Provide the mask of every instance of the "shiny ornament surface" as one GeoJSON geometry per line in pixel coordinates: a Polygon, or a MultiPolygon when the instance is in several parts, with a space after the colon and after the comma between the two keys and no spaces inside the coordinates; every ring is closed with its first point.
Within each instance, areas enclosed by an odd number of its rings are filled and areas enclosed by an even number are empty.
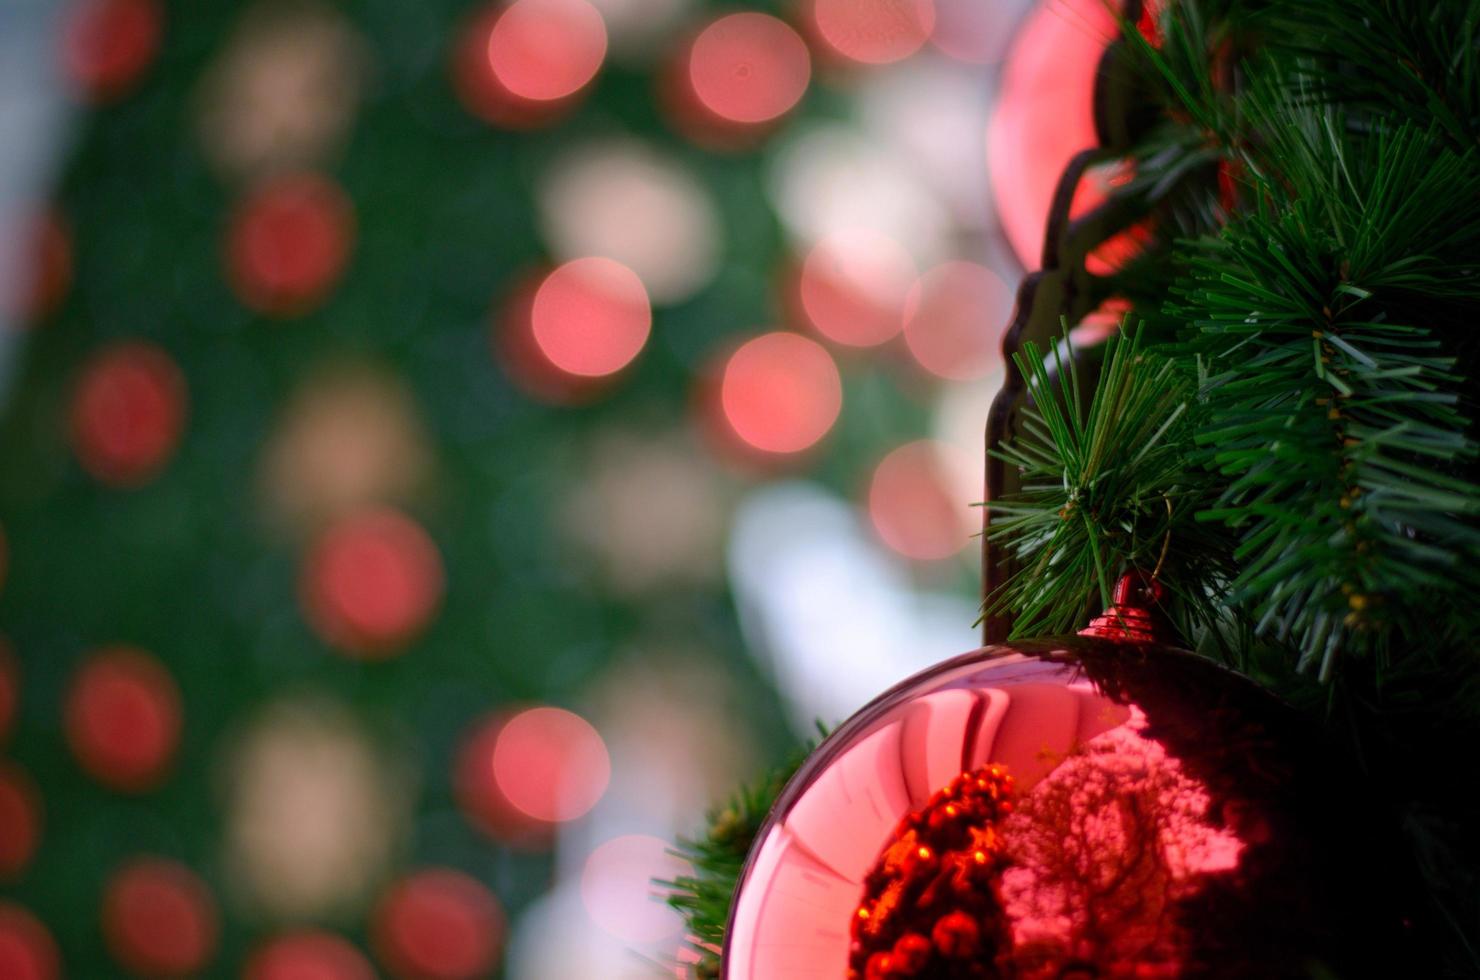
{"type": "Polygon", "coordinates": [[[1352,795],[1353,780],[1300,716],[1249,681],[1195,655],[1136,639],[1149,625],[1134,608],[1116,607],[1080,636],[985,648],[934,666],[877,698],[827,739],[787,786],[757,838],[733,904],[723,963],[727,980],[931,977],[1218,977],[1402,975],[1409,968],[1395,876],[1383,863],[1395,851],[1373,826],[1383,788],[1352,795]]]}

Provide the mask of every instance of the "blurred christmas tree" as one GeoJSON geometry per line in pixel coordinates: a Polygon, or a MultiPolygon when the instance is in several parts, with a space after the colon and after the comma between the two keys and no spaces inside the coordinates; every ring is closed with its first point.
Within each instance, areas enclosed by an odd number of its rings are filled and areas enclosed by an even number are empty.
{"type": "MultiPolygon", "coordinates": [[[[85,0],[67,8],[58,66],[87,111],[53,205],[37,210],[33,272],[11,312],[26,327],[0,430],[0,975],[331,977],[482,977],[504,972],[509,925],[559,881],[582,880],[583,919],[528,941],[602,929],[660,959],[683,944],[676,915],[642,899],[652,874],[672,874],[660,842],[751,761],[787,745],[778,699],[744,653],[720,558],[730,506],[758,480],[808,471],[842,497],[864,492],[877,535],[944,591],[968,592],[974,475],[955,483],[949,446],[920,439],[941,392],[973,392],[1001,371],[995,330],[1010,308],[1011,257],[991,252],[980,163],[981,137],[938,92],[980,96],[1012,11],[947,0],[696,9],[678,0],[519,0],[482,7],[459,2],[264,3],[85,0]],[[921,158],[892,160],[857,119],[913,133],[921,158]],[[872,75],[924,52],[933,60],[912,74],[872,75]],[[932,174],[928,160],[956,155],[956,170],[932,174]]],[[[984,392],[967,405],[967,447],[975,444],[984,392]]],[[[572,961],[525,955],[523,976],[572,961]]]]}

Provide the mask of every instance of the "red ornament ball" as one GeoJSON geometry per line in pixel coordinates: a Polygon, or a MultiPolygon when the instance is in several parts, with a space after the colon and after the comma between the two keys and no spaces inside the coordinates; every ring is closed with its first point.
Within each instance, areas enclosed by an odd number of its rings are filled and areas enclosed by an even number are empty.
{"type": "Polygon", "coordinates": [[[430,622],[441,603],[444,587],[443,563],[433,541],[416,522],[389,507],[360,511],[334,524],[314,543],[306,559],[300,579],[300,599],[306,619],[325,644],[352,656],[378,660],[399,654],[430,622]]]}
{"type": "Polygon", "coordinates": [[[152,655],[131,647],[111,647],[92,655],[76,673],[65,699],[63,724],[67,742],[80,766],[99,783],[122,792],[138,793],[154,789],[164,780],[178,745],[182,726],[181,694],[168,670],[152,655]]]}
{"type": "Polygon", "coordinates": [[[348,941],[332,933],[316,930],[303,930],[281,934],[264,943],[250,956],[243,970],[243,980],[375,980],[375,971],[364,955],[348,941]]]}
{"type": "Polygon", "coordinates": [[[470,980],[490,974],[498,965],[505,929],[503,911],[494,896],[480,883],[466,874],[448,869],[436,868],[420,871],[400,880],[382,897],[374,913],[372,936],[380,961],[397,980],[470,980]]]}
{"type": "Polygon", "coordinates": [[[225,264],[228,280],[243,305],[269,316],[290,317],[301,315],[319,306],[336,286],[346,268],[355,236],[354,210],[348,196],[324,175],[300,173],[276,177],[252,192],[236,208],[227,232],[225,264]]]}
{"type": "Polygon", "coordinates": [[[1102,617],[1086,635],[988,648],[944,662],[882,695],[830,735],[789,783],[758,835],[736,893],[723,961],[726,980],[760,980],[786,975],[871,978],[1243,977],[1304,975],[1312,967],[1336,975],[1429,975],[1408,933],[1397,847],[1380,815],[1381,789],[1348,772],[1306,718],[1255,685],[1196,655],[1142,640],[1155,617],[1128,607],[1102,617]],[[985,779],[988,805],[982,813],[962,789],[985,779]]]}
{"type": "Polygon", "coordinates": [[[8,980],[58,980],[61,976],[61,959],[55,943],[46,927],[27,910],[14,902],[0,899],[0,976],[8,980]]]}
{"type": "Polygon", "coordinates": [[[187,398],[183,375],[168,354],[154,345],[138,341],[124,341],[98,351],[87,362],[76,385],[70,409],[70,434],[73,451],[84,470],[104,485],[119,488],[135,488],[150,482],[162,471],[178,445],[185,419],[187,398]]]}
{"type": "Polygon", "coordinates": [[[185,977],[201,972],[215,953],[219,928],[215,902],[203,882],[183,864],[162,858],[142,856],[115,872],[105,887],[102,911],[102,928],[107,949],[116,962],[130,972],[147,977],[185,977]]]}
{"type": "Polygon", "coordinates": [[[42,825],[40,795],[33,781],[26,772],[14,763],[0,759],[0,882],[16,880],[29,864],[39,843],[42,825]]]}
{"type": "Polygon", "coordinates": [[[83,99],[97,103],[114,102],[134,88],[156,55],[162,34],[163,14],[159,0],[79,0],[69,12],[62,36],[61,61],[63,71],[83,99]]]}

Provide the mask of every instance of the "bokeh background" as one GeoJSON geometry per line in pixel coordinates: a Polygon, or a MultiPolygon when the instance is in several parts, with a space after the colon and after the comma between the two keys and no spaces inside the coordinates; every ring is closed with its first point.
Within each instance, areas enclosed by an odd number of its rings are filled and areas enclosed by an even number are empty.
{"type": "Polygon", "coordinates": [[[1114,22],[1099,0],[511,0],[317,0],[5,0],[0,23],[0,977],[241,976],[252,980],[682,976],[683,927],[649,882],[683,872],[667,847],[738,781],[786,754],[817,720],[836,721],[915,668],[974,646],[983,423],[1003,370],[998,345],[1021,273],[1035,264],[1049,195],[1066,156],[1092,142],[1089,79],[1114,22]]]}

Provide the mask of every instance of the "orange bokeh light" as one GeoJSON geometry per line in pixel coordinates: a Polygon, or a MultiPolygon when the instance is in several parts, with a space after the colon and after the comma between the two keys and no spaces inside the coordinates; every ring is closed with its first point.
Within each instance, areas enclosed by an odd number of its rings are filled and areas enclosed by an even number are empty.
{"type": "Polygon", "coordinates": [[[568,261],[546,276],[535,291],[530,311],[530,326],[536,346],[555,369],[581,377],[603,377],[619,371],[635,358],[648,339],[651,327],[651,310],[646,292],[639,277],[627,267],[611,259],[596,257],[568,261]]]}
{"type": "Polygon", "coordinates": [[[885,64],[899,61],[918,51],[931,36],[936,20],[934,0],[810,0],[810,18],[816,35],[833,53],[851,61],[866,64],[885,64]]]}
{"type": "Polygon", "coordinates": [[[896,336],[902,330],[906,303],[917,276],[916,266],[908,251],[890,236],[864,229],[830,235],[812,247],[801,265],[797,287],[798,299],[804,319],[819,333],[838,344],[861,347],[876,346],[896,336]]]}
{"type": "Polygon", "coordinates": [[[812,447],[826,435],[838,417],[842,403],[842,387],[838,369],[827,351],[816,342],[791,332],[776,331],[753,338],[739,347],[726,361],[720,387],[720,407],[729,430],[747,446],[765,453],[794,454],[812,447]]]}
{"type": "Polygon", "coordinates": [[[488,35],[487,58],[494,76],[513,97],[534,102],[548,102],[571,96],[588,84],[599,71],[607,50],[607,33],[600,12],[585,0],[517,0],[501,12],[488,35]]]}
{"type": "Polygon", "coordinates": [[[868,491],[868,511],[873,526],[885,544],[901,555],[920,561],[940,560],[956,554],[966,547],[979,522],[968,500],[959,497],[963,471],[969,466],[963,454],[942,443],[922,439],[894,449],[875,468],[868,491]]]}
{"type": "Polygon", "coordinates": [[[495,896],[477,880],[461,872],[441,867],[419,871],[396,882],[378,903],[373,916],[372,939],[380,959],[392,975],[403,980],[471,980],[493,973],[501,956],[505,929],[504,913],[495,896]]]}
{"type": "Polygon", "coordinates": [[[927,371],[941,378],[966,381],[982,378],[1001,364],[1000,340],[1012,308],[1012,292],[993,271],[979,264],[959,260],[945,263],[926,272],[915,285],[907,304],[904,328],[905,342],[914,358],[927,371]]]}
{"type": "Polygon", "coordinates": [[[687,62],[687,79],[698,102],[717,118],[740,124],[762,124],[782,116],[800,101],[810,81],[811,67],[807,47],[795,30],[776,17],[756,12],[742,12],[721,17],[702,30],[690,47],[687,62]]]}
{"type": "Polygon", "coordinates": [[[183,723],[179,690],[167,669],[151,655],[132,647],[111,647],[92,655],[75,674],[66,696],[63,711],[63,726],[67,741],[81,768],[101,783],[118,791],[138,793],[154,789],[165,777],[177,747],[183,723]]]}
{"type": "Polygon", "coordinates": [[[397,655],[427,626],[440,605],[444,589],[444,573],[441,558],[433,541],[415,521],[389,508],[373,508],[346,517],[329,528],[314,545],[306,559],[300,581],[300,596],[306,619],[325,643],[353,656],[376,659],[397,655]]]}
{"type": "Polygon", "coordinates": [[[174,977],[194,975],[202,970],[215,953],[219,928],[215,902],[203,882],[183,864],[162,858],[146,857],[136,859],[113,874],[104,891],[102,914],[103,933],[110,955],[125,969],[137,975],[174,977]]]}
{"type": "Polygon", "coordinates": [[[491,756],[492,774],[498,789],[514,808],[533,819],[552,823],[572,820],[586,814],[604,794],[610,779],[610,758],[601,736],[586,720],[571,712],[551,707],[538,707],[522,711],[510,719],[498,733],[491,756]]]}

